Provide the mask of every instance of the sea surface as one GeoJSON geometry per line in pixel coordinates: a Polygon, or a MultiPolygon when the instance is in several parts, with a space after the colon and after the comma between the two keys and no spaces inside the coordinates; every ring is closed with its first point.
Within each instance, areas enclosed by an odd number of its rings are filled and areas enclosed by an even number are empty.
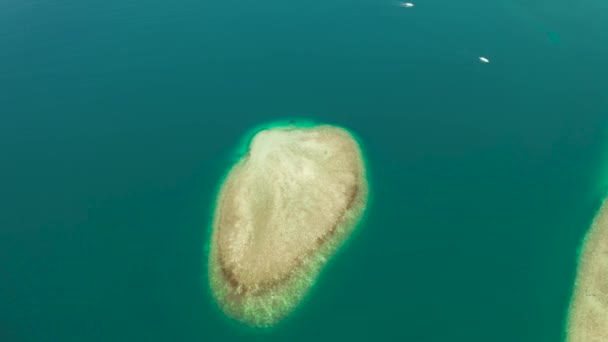
{"type": "Polygon", "coordinates": [[[263,341],[562,342],[566,315],[573,285],[579,245],[608,188],[608,3],[603,0],[472,0],[468,1],[418,0],[410,9],[393,0],[258,1],[210,0],[144,1],[122,0],[4,0],[0,2],[0,342],[263,341]],[[360,137],[368,161],[372,198],[365,221],[324,270],[304,303],[286,320],[273,329],[254,330],[226,317],[211,298],[206,273],[209,226],[217,188],[244,136],[257,125],[296,118],[344,126],[360,137]]]}

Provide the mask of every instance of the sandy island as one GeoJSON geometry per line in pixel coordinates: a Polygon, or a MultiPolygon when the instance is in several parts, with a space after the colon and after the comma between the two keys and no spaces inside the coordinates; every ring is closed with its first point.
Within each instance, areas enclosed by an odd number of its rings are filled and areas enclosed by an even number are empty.
{"type": "Polygon", "coordinates": [[[567,331],[567,342],[608,342],[608,201],[605,200],[585,238],[579,262],[573,298],[570,304],[567,331]]]}
{"type": "Polygon", "coordinates": [[[247,153],[229,172],[219,192],[215,209],[209,256],[209,271],[212,294],[221,307],[229,316],[253,326],[271,326],[289,314],[303,298],[314,282],[322,267],[349,235],[360,219],[367,203],[368,187],[362,153],[356,140],[345,129],[326,125],[305,128],[292,126],[278,127],[260,131],[252,139],[247,153]]]}

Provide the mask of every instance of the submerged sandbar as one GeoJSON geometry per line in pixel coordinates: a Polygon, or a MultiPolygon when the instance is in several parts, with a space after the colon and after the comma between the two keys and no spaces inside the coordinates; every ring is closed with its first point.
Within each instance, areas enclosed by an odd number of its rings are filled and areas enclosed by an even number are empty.
{"type": "Polygon", "coordinates": [[[352,231],[360,219],[367,203],[368,189],[364,161],[358,143],[348,131],[328,124],[311,127],[283,126],[260,131],[252,138],[247,152],[230,170],[219,192],[214,216],[209,259],[209,270],[212,293],[222,309],[230,316],[254,326],[269,326],[275,324],[295,308],[310,288],[322,267],[352,231]]]}
{"type": "Polygon", "coordinates": [[[573,297],[570,304],[567,329],[567,342],[603,342],[608,341],[608,203],[606,199],[594,219],[591,227],[584,240],[580,256],[573,297]]]}

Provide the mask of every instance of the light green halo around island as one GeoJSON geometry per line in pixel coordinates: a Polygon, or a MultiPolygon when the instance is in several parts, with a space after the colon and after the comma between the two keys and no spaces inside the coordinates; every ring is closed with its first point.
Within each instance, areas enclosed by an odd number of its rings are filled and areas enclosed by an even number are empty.
{"type": "Polygon", "coordinates": [[[350,234],[361,218],[367,203],[368,187],[363,156],[356,139],[345,129],[328,125],[300,127],[288,125],[261,130],[251,139],[247,152],[229,171],[219,191],[214,214],[208,265],[211,291],[218,304],[227,315],[253,326],[272,326],[288,315],[304,297],[314,282],[323,266],[350,234]]]}
{"type": "Polygon", "coordinates": [[[574,291],[569,310],[567,329],[567,342],[608,342],[608,199],[606,199],[597,214],[588,233],[585,237],[580,256],[574,291]]]}

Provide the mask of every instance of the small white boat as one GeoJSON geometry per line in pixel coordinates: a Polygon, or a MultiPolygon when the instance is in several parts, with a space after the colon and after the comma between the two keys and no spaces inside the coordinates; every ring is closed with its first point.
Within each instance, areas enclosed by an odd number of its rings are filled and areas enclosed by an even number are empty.
{"type": "Polygon", "coordinates": [[[484,57],[479,57],[479,60],[483,63],[488,63],[490,62],[488,58],[484,57]]]}
{"type": "Polygon", "coordinates": [[[414,7],[414,4],[412,3],[406,2],[408,3],[403,3],[402,6],[408,8],[414,7]]]}

